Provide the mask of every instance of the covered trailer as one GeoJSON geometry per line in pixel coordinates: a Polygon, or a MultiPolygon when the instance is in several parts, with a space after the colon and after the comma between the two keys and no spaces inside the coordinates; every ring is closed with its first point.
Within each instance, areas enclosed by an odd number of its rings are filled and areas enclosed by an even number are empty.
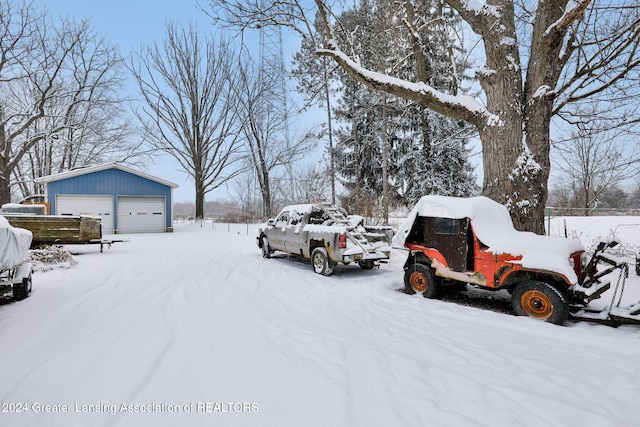
{"type": "Polygon", "coordinates": [[[32,234],[29,230],[12,227],[4,217],[0,216],[0,298],[20,300],[28,297],[31,291],[32,283],[32,265],[25,261],[32,241],[32,234]]]}

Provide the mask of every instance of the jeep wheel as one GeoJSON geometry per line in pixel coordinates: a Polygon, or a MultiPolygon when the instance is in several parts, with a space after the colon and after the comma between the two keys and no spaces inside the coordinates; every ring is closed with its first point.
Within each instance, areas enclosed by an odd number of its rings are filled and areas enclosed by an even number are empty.
{"type": "Polygon", "coordinates": [[[559,290],[547,283],[534,280],[530,280],[521,283],[516,286],[512,295],[512,306],[516,315],[523,316],[529,316],[535,318],[544,320],[550,323],[561,325],[568,319],[568,304],[566,298],[559,290]]]}
{"type": "Polygon", "coordinates": [[[263,237],[262,239],[262,243],[261,247],[262,251],[262,256],[267,259],[271,258],[271,254],[272,252],[269,246],[269,242],[267,237],[263,237]]]}
{"type": "Polygon", "coordinates": [[[437,292],[437,285],[434,274],[428,266],[419,263],[415,263],[410,265],[405,272],[404,279],[406,292],[411,294],[416,293],[422,293],[425,298],[431,298],[435,296],[437,292]]]}
{"type": "Polygon", "coordinates": [[[325,276],[332,275],[333,271],[334,264],[330,260],[327,252],[324,247],[318,247],[313,250],[311,257],[311,264],[313,268],[315,273],[321,274],[325,276]]]}

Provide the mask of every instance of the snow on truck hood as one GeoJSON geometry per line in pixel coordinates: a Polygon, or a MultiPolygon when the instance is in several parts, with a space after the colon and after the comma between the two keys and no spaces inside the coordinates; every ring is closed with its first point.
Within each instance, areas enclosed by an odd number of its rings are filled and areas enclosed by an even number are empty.
{"type": "Polygon", "coordinates": [[[577,281],[576,275],[568,260],[572,253],[585,250],[582,244],[572,239],[560,237],[538,235],[534,233],[518,231],[514,227],[506,207],[486,197],[460,198],[441,196],[424,196],[414,207],[405,221],[399,228],[392,241],[394,247],[404,248],[406,239],[417,216],[430,217],[439,217],[455,219],[470,218],[475,233],[479,240],[488,247],[493,254],[508,253],[515,256],[522,256],[520,263],[525,267],[556,272],[564,275],[572,284],[577,281]]]}

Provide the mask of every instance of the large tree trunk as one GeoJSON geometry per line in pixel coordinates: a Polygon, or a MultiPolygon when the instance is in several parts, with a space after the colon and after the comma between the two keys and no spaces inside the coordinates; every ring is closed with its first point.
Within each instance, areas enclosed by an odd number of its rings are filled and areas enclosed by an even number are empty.
{"type": "Polygon", "coordinates": [[[269,175],[268,171],[264,171],[263,180],[263,184],[260,189],[263,201],[262,206],[262,214],[264,218],[270,218],[272,214],[271,199],[270,182],[269,175]]]}
{"type": "Polygon", "coordinates": [[[10,179],[10,174],[4,164],[1,164],[3,161],[2,157],[0,157],[0,205],[11,202],[10,179]]]}
{"type": "MultiPolygon", "coordinates": [[[[530,125],[523,122],[524,103],[522,72],[519,66],[520,60],[516,35],[513,3],[503,2],[498,22],[486,21],[492,25],[491,29],[482,28],[483,38],[487,60],[485,72],[479,74],[480,82],[487,96],[487,109],[496,116],[486,121],[479,129],[483,150],[483,160],[484,173],[483,194],[505,205],[509,209],[516,229],[544,233],[544,212],[548,171],[544,169],[538,156],[545,156],[540,150],[532,151],[524,129],[529,129],[530,125]]],[[[539,127],[542,123],[536,123],[535,133],[542,130],[539,127]]],[[[548,153],[542,163],[548,165],[548,153]]],[[[545,135],[548,140],[548,127],[545,135]]]]}
{"type": "MultiPolygon", "coordinates": [[[[504,204],[510,211],[514,225],[517,229],[531,231],[540,234],[544,234],[544,210],[547,197],[546,187],[548,178],[548,168],[541,165],[549,163],[549,157],[543,153],[536,157],[529,150],[523,149],[523,131],[514,127],[511,133],[506,128],[498,129],[493,127],[481,133],[483,140],[483,157],[493,159],[489,161],[483,161],[484,173],[483,194],[492,199],[504,204]]],[[[517,121],[517,126],[521,125],[521,121],[517,121]]]]}
{"type": "Polygon", "coordinates": [[[0,153],[0,205],[10,202],[10,184],[11,172],[8,164],[9,160],[10,151],[7,147],[6,135],[6,131],[4,123],[5,119],[2,106],[0,104],[0,149],[3,149],[0,153]]]}
{"type": "Polygon", "coordinates": [[[389,225],[389,194],[388,171],[388,161],[389,153],[388,155],[389,141],[387,107],[387,95],[384,93],[383,114],[383,127],[381,144],[382,144],[382,197],[383,219],[385,225],[389,225]]]}
{"type": "Polygon", "coordinates": [[[195,208],[196,210],[195,215],[196,219],[203,219],[204,217],[205,192],[204,188],[204,184],[200,178],[200,174],[196,173],[195,184],[195,208]]]}

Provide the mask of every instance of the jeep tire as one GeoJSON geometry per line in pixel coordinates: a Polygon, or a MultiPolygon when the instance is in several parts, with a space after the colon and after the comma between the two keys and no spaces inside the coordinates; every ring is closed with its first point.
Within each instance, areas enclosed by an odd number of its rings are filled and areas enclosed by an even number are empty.
{"type": "Polygon", "coordinates": [[[569,312],[568,303],[566,298],[560,290],[547,283],[535,280],[528,280],[517,285],[513,291],[511,302],[515,314],[519,316],[528,316],[546,321],[550,323],[561,325],[567,320],[569,312]]]}
{"type": "Polygon", "coordinates": [[[414,263],[409,265],[405,272],[404,279],[406,293],[412,294],[417,293],[421,293],[426,298],[434,298],[438,290],[435,276],[430,267],[420,263],[414,263]]]}

